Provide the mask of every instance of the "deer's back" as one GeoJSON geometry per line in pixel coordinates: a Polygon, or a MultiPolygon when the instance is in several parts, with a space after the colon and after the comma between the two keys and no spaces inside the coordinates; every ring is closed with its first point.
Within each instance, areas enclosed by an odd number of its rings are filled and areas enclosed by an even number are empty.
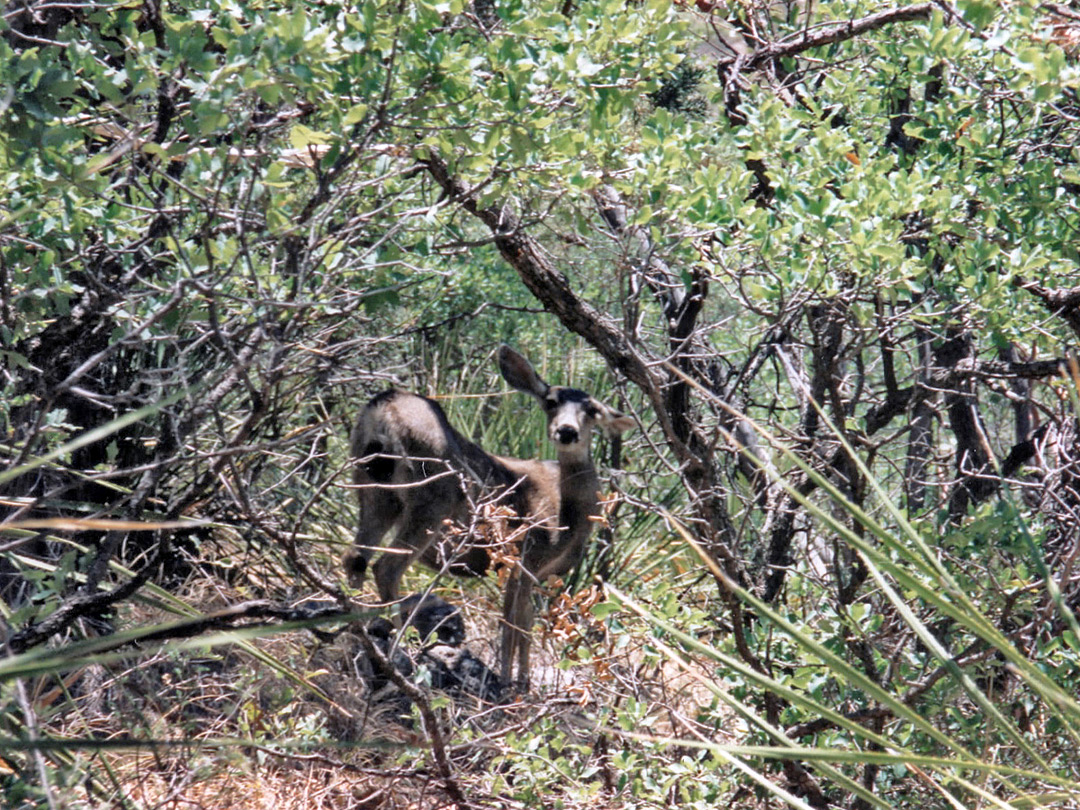
{"type": "Polygon", "coordinates": [[[354,457],[368,460],[356,467],[355,477],[374,483],[406,483],[453,469],[467,482],[496,489],[525,490],[529,487],[514,486],[519,478],[535,468],[522,466],[544,463],[494,457],[464,437],[452,426],[438,403],[425,397],[398,390],[389,390],[374,397],[362,411],[352,436],[351,447],[354,457]]]}
{"type": "MultiPolygon", "coordinates": [[[[440,406],[427,398],[397,390],[388,390],[372,398],[361,412],[351,438],[351,449],[354,456],[360,458],[381,454],[397,457],[450,459],[457,453],[458,436],[448,422],[440,406]]],[[[357,468],[366,471],[375,482],[389,483],[394,464],[390,458],[375,458],[357,468]]]]}

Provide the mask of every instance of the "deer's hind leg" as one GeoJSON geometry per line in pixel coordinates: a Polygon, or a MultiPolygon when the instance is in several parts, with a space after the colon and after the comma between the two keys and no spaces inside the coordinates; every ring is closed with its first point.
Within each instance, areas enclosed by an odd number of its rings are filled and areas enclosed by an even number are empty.
{"type": "Polygon", "coordinates": [[[465,499],[457,476],[426,472],[425,476],[428,480],[422,485],[404,488],[400,491],[407,494],[401,498],[403,508],[396,535],[373,566],[373,575],[381,599],[386,602],[396,601],[400,597],[399,586],[402,575],[416,556],[423,556],[434,543],[441,541],[446,531],[448,521],[458,518],[463,508],[465,499]]]}
{"type": "Polygon", "coordinates": [[[358,497],[360,506],[359,523],[353,547],[344,555],[343,564],[350,583],[354,587],[358,588],[362,586],[371,558],[379,548],[387,532],[400,522],[406,506],[394,490],[381,487],[371,481],[361,484],[358,497]]]}

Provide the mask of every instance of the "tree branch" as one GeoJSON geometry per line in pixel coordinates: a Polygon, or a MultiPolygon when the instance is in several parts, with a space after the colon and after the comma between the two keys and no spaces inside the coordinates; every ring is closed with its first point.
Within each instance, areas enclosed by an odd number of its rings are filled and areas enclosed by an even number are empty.
{"type": "Polygon", "coordinates": [[[910,6],[887,9],[856,20],[829,24],[817,29],[804,29],[795,34],[760,48],[746,58],[741,66],[749,71],[763,67],[767,62],[785,57],[792,56],[807,50],[849,40],[871,31],[896,23],[929,18],[933,11],[942,7],[937,3],[928,2],[910,6]]]}
{"type": "Polygon", "coordinates": [[[447,163],[439,155],[431,154],[420,161],[451,202],[456,202],[486,225],[495,236],[495,243],[503,257],[516,271],[526,286],[548,311],[556,315],[564,325],[583,337],[602,354],[609,364],[641,389],[649,399],[668,437],[682,446],[681,459],[690,460],[690,454],[674,434],[665,413],[660,393],[663,381],[638,353],[621,330],[611,323],[607,316],[577,296],[565,275],[556,269],[532,237],[520,229],[518,219],[504,207],[480,207],[474,191],[452,174],[447,163]]]}
{"type": "Polygon", "coordinates": [[[58,608],[44,620],[14,633],[5,645],[10,655],[21,653],[41,643],[70,626],[79,619],[99,612],[134,594],[150,577],[167,553],[168,545],[167,535],[163,535],[153,557],[129,580],[110,591],[89,594],[81,592],[64,600],[58,608]]]}

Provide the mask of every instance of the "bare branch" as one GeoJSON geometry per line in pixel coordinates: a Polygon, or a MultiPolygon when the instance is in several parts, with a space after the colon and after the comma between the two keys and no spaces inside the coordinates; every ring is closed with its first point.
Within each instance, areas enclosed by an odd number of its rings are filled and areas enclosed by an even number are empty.
{"type": "Polygon", "coordinates": [[[744,60],[741,67],[750,70],[759,69],[770,61],[794,55],[810,49],[842,42],[891,24],[929,18],[933,11],[942,7],[937,3],[928,2],[915,5],[883,10],[856,20],[831,24],[815,29],[805,28],[797,33],[760,48],[744,60]]]}

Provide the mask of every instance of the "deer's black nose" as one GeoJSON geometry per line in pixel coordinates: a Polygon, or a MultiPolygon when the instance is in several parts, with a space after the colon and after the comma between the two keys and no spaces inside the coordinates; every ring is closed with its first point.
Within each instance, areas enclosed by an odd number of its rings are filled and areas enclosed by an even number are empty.
{"type": "Polygon", "coordinates": [[[559,443],[564,444],[572,444],[578,440],[578,432],[574,427],[563,425],[565,426],[559,426],[556,430],[556,438],[559,443]]]}

